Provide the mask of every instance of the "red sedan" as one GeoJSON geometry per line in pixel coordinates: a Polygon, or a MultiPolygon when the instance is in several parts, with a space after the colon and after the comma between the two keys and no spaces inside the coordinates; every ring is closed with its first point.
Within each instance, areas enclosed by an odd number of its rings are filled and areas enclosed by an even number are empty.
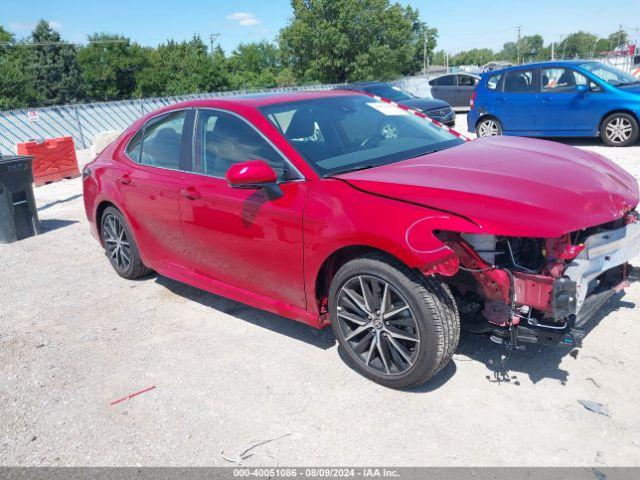
{"type": "Polygon", "coordinates": [[[627,261],[640,252],[640,225],[637,212],[638,184],[628,173],[599,155],[546,141],[501,137],[469,141],[415,112],[369,95],[343,91],[326,91],[192,101],[167,107],[138,120],[83,171],[85,208],[94,233],[118,275],[132,280],[153,271],[174,279],[321,328],[331,324],[337,340],[355,367],[367,377],[391,387],[407,387],[427,381],[449,362],[458,343],[460,328],[489,333],[494,341],[516,348],[523,343],[578,345],[587,319],[614,293],[626,285],[632,269],[627,261]]]}

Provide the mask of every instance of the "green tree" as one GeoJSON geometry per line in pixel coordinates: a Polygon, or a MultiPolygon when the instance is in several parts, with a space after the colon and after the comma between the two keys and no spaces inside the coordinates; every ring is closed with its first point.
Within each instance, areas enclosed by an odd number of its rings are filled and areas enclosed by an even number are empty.
{"type": "Polygon", "coordinates": [[[417,50],[423,44],[420,35],[422,27],[417,20],[417,10],[384,0],[292,0],[293,17],[290,23],[280,31],[279,43],[289,66],[299,80],[306,81],[335,82],[369,79],[389,79],[416,69],[417,50]]]}
{"type": "Polygon", "coordinates": [[[517,58],[518,47],[516,42],[505,42],[502,49],[498,54],[497,57],[498,60],[502,60],[512,62],[516,62],[517,58]]]}
{"type": "Polygon", "coordinates": [[[451,57],[450,64],[455,66],[464,65],[476,65],[480,66],[490,61],[496,56],[492,49],[482,48],[484,49],[474,49],[461,52],[451,57]]]}
{"type": "Polygon", "coordinates": [[[10,45],[0,45],[0,109],[11,109],[25,107],[36,104],[40,101],[32,76],[28,74],[28,69],[32,58],[28,48],[16,46],[14,35],[9,32],[0,25],[0,43],[10,45]]]}
{"type": "Polygon", "coordinates": [[[130,98],[134,93],[136,86],[136,73],[140,71],[147,66],[147,57],[139,45],[122,36],[105,33],[97,33],[88,37],[89,43],[86,47],[81,48],[78,53],[78,60],[81,70],[86,99],[95,100],[104,100],[130,98]]]}
{"type": "Polygon", "coordinates": [[[230,84],[232,89],[250,88],[260,88],[273,87],[278,85],[278,74],[282,64],[279,49],[277,45],[264,41],[259,42],[240,44],[232,53],[228,60],[228,64],[231,72],[230,79],[230,84]]]}
{"type": "Polygon", "coordinates": [[[194,36],[190,41],[176,42],[171,40],[155,49],[145,49],[148,59],[148,63],[136,76],[136,96],[146,97],[151,96],[176,95],[222,90],[228,88],[228,75],[226,61],[224,53],[219,47],[210,56],[206,45],[199,36],[194,36]]]}
{"type": "Polygon", "coordinates": [[[522,37],[520,44],[520,56],[525,62],[530,61],[543,59],[544,49],[544,40],[542,36],[538,34],[522,37]]]}
{"type": "Polygon", "coordinates": [[[577,58],[588,58],[597,42],[598,38],[596,35],[582,31],[578,31],[567,36],[557,47],[557,55],[566,59],[577,58]]]}
{"type": "Polygon", "coordinates": [[[62,41],[60,34],[51,28],[47,21],[41,20],[36,26],[31,35],[31,41],[34,47],[20,47],[29,49],[30,74],[32,73],[37,89],[42,95],[43,102],[47,104],[61,104],[74,102],[82,98],[82,88],[81,75],[76,56],[77,52],[74,46],[62,41]]]}

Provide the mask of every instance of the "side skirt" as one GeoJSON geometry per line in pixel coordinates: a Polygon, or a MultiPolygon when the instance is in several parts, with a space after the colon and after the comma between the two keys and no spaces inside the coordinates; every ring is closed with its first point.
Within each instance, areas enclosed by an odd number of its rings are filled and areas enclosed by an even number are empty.
{"type": "Polygon", "coordinates": [[[160,274],[172,279],[223,297],[294,320],[304,323],[319,329],[327,325],[322,324],[319,317],[302,308],[284,303],[265,296],[254,293],[198,273],[186,268],[164,262],[152,262],[148,266],[160,274]]]}

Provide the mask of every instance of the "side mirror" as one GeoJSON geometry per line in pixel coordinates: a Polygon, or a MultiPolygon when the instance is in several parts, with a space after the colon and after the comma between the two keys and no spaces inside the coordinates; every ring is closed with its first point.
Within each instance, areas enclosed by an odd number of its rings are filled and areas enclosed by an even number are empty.
{"type": "Polygon", "coordinates": [[[251,160],[233,165],[229,168],[226,174],[226,178],[229,186],[233,188],[254,189],[258,189],[263,188],[268,199],[273,200],[280,198],[283,194],[281,189],[277,182],[277,173],[263,160],[251,160]]]}
{"type": "Polygon", "coordinates": [[[588,86],[580,84],[576,86],[576,90],[579,94],[583,94],[589,91],[590,90],[588,86]]]}
{"type": "Polygon", "coordinates": [[[249,188],[253,189],[262,187],[269,184],[274,184],[277,180],[276,172],[263,160],[251,160],[233,165],[228,170],[226,174],[226,178],[230,187],[235,188],[249,188]]]}

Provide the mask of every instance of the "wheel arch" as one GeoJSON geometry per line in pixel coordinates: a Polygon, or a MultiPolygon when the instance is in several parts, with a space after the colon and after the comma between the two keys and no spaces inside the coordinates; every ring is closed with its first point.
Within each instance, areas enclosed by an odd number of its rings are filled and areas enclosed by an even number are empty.
{"type": "Polygon", "coordinates": [[[600,132],[605,119],[614,114],[618,113],[622,113],[627,114],[631,116],[635,119],[637,124],[640,126],[640,119],[638,115],[634,111],[624,108],[616,108],[609,111],[602,115],[598,124],[598,132],[600,132]]]}
{"type": "Polygon", "coordinates": [[[116,204],[108,200],[103,200],[98,203],[95,212],[95,222],[101,245],[103,244],[101,223],[102,225],[102,218],[106,209],[109,207],[113,207],[114,208],[122,213],[122,210],[118,208],[116,204]]]}
{"type": "Polygon", "coordinates": [[[500,125],[500,126],[504,128],[503,125],[502,121],[497,117],[497,115],[490,113],[482,113],[478,118],[475,123],[474,127],[474,131],[478,129],[477,128],[480,122],[488,118],[491,118],[497,121],[500,125]]]}
{"type": "Polygon", "coordinates": [[[332,252],[322,263],[315,276],[314,290],[314,294],[313,298],[316,303],[318,310],[321,314],[327,313],[326,303],[328,296],[331,283],[335,275],[340,268],[349,261],[367,254],[372,253],[380,254],[400,263],[410,268],[403,260],[385,250],[368,245],[351,245],[344,246],[332,252]]]}

